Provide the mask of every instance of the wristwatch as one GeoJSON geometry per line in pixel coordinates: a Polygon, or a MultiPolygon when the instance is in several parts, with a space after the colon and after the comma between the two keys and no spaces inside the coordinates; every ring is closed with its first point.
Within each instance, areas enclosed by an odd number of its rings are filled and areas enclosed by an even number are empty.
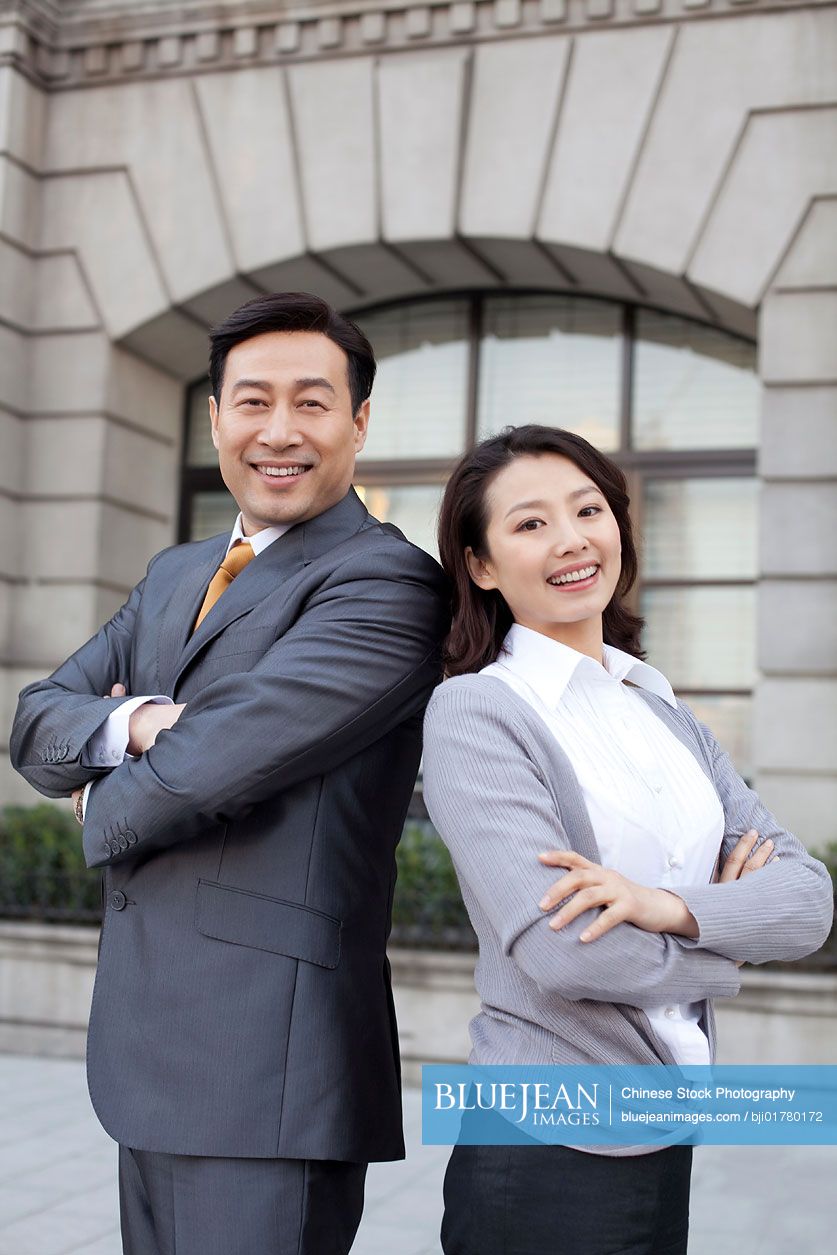
{"type": "Polygon", "coordinates": [[[84,792],[83,788],[79,793],[74,804],[75,815],[80,825],[83,825],[84,821],[84,810],[83,808],[84,792]]]}

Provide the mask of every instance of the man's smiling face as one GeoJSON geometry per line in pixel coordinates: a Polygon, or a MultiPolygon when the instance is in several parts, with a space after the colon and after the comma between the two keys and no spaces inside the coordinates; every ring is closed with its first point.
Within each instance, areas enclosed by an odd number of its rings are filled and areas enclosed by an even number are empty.
{"type": "Polygon", "coordinates": [[[218,451],[222,478],[242,512],[245,533],[250,534],[272,525],[291,525],[316,517],[344,498],[351,484],[356,456],[365,442],[370,403],[366,399],[353,416],[348,377],[348,360],[344,351],[323,333],[294,331],[262,333],[233,347],[227,356],[219,404],[211,396],[209,402],[213,443],[218,451]]]}

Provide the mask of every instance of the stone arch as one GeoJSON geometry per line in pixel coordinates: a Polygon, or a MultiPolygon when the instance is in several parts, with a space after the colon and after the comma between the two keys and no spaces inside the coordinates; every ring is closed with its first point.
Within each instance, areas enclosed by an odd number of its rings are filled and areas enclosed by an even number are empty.
{"type": "Polygon", "coordinates": [[[821,166],[800,171],[796,157],[815,145],[797,134],[827,128],[837,32],[807,11],[676,25],[640,25],[328,60],[78,87],[50,97],[36,163],[43,205],[36,251],[75,249],[109,336],[178,374],[180,356],[193,363],[206,326],[252,292],[288,285],[314,287],[343,306],[447,287],[523,283],[644,300],[753,335],[756,308],[793,228],[763,194],[763,148],[781,131],[780,155],[768,165],[794,194],[831,192],[832,174],[821,166]],[[744,36],[759,55],[741,61],[744,36]]]}

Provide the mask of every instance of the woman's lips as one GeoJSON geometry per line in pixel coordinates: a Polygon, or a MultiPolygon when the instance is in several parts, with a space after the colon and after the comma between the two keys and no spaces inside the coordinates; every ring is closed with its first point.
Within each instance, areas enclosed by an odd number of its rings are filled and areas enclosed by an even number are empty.
{"type": "Polygon", "coordinates": [[[592,575],[580,580],[574,580],[559,584],[547,581],[551,586],[559,591],[566,592],[586,589],[592,586],[599,577],[600,567],[597,566],[596,570],[592,575]]]}

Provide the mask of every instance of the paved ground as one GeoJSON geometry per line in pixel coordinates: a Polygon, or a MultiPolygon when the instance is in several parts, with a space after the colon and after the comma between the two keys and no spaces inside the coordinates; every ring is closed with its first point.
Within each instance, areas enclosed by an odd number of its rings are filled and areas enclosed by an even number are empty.
{"type": "MultiPolygon", "coordinates": [[[[0,1055],[0,1255],[120,1255],[116,1203],[116,1148],[96,1122],[86,1095],[83,1065],[74,1061],[0,1055]]],[[[691,1255],[823,1255],[834,1250],[834,1231],[837,1226],[837,1147],[702,1148],[697,1151],[693,1178],[691,1255]]],[[[448,1150],[421,1146],[419,1094],[409,1089],[404,1102],[409,1154],[406,1163],[375,1165],[369,1171],[366,1211],[352,1255],[440,1255],[438,1240],[442,1177],[448,1150]]]]}

